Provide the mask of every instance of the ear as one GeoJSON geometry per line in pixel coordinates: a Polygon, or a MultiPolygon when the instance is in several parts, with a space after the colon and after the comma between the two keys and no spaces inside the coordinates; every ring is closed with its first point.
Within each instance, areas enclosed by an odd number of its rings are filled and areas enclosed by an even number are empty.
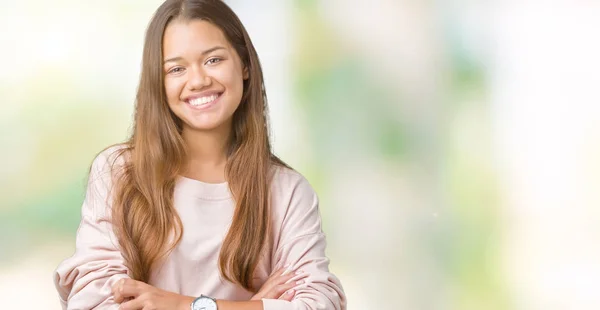
{"type": "Polygon", "coordinates": [[[244,66],[243,73],[243,79],[246,80],[249,78],[249,71],[247,65],[245,68],[244,66]]]}

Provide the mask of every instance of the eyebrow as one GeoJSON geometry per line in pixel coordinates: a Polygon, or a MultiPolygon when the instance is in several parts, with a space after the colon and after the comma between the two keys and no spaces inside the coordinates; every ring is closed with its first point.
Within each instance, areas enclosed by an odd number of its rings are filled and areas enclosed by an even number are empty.
{"type": "MultiPolygon", "coordinates": [[[[219,46],[215,46],[215,47],[208,49],[202,52],[201,55],[203,56],[213,52],[221,49],[225,50],[225,47],[219,46]]],[[[175,57],[164,60],[163,64],[170,62],[174,62],[179,61],[183,59],[181,56],[177,56],[179,57],[175,57]]]]}

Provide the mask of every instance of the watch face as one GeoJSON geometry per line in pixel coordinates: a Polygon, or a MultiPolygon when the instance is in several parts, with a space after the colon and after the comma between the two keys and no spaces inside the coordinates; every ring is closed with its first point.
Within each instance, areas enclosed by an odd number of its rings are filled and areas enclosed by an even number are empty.
{"type": "Polygon", "coordinates": [[[202,296],[195,301],[193,305],[193,310],[217,310],[217,306],[215,301],[212,299],[208,297],[204,296],[202,296]]]}

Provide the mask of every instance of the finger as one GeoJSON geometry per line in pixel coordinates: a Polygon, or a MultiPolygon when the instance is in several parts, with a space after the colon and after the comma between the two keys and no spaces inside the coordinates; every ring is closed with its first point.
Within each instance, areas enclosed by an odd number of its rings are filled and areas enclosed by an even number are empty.
{"type": "Polygon", "coordinates": [[[295,290],[291,289],[290,289],[280,296],[278,299],[283,300],[290,301],[294,298],[295,294],[295,290]]]}
{"type": "Polygon", "coordinates": [[[270,299],[278,299],[283,294],[290,289],[294,288],[296,286],[296,282],[291,282],[293,283],[281,284],[275,286],[265,294],[265,298],[270,299]]]}
{"type": "Polygon", "coordinates": [[[144,287],[141,282],[130,279],[124,279],[118,287],[113,294],[115,302],[119,303],[123,302],[126,298],[135,298],[139,296],[144,289],[144,287]]]}
{"type": "Polygon", "coordinates": [[[288,273],[292,270],[291,265],[293,264],[289,263],[277,269],[273,272],[271,274],[269,277],[270,278],[274,278],[288,273]]]}
{"type": "Polygon", "coordinates": [[[294,269],[290,266],[292,265],[288,263],[288,264],[281,268],[283,268],[284,269],[282,273],[279,275],[285,275],[291,272],[294,269]]]}
{"type": "Polygon", "coordinates": [[[111,288],[111,294],[115,294],[114,293],[117,287],[121,281],[122,280],[119,280],[114,283],[113,284],[111,288]]]}
{"type": "Polygon", "coordinates": [[[285,283],[296,277],[300,276],[300,275],[304,274],[304,271],[302,270],[296,270],[295,272],[292,270],[287,271],[289,272],[285,272],[281,275],[279,277],[275,277],[273,280],[274,283],[285,283]]]}
{"type": "Polygon", "coordinates": [[[111,291],[114,300],[118,303],[122,302],[124,298],[120,295],[121,288],[125,282],[125,279],[120,279],[112,286],[111,291]]]}
{"type": "Polygon", "coordinates": [[[296,282],[306,278],[311,274],[307,273],[306,273],[301,270],[293,274],[293,277],[290,278],[286,281],[283,283],[296,282]]]}
{"type": "Polygon", "coordinates": [[[121,304],[119,308],[117,309],[122,310],[138,310],[143,309],[144,305],[144,301],[143,300],[139,298],[135,298],[121,304]]]}
{"type": "Polygon", "coordinates": [[[269,291],[273,286],[286,282],[280,282],[281,278],[280,277],[287,271],[290,266],[290,264],[287,265],[276,270],[271,274],[263,284],[261,287],[261,291],[269,291]]]}
{"type": "Polygon", "coordinates": [[[290,280],[294,275],[295,274],[289,274],[291,275],[279,276],[270,279],[262,286],[261,291],[265,292],[269,292],[271,291],[278,286],[284,284],[290,280]]]}
{"type": "Polygon", "coordinates": [[[131,280],[132,279],[122,278],[121,278],[113,284],[111,289],[111,293],[115,293],[119,288],[127,282],[127,280],[131,280]]]}
{"type": "Polygon", "coordinates": [[[287,273],[289,274],[282,275],[277,277],[272,280],[272,284],[275,285],[277,285],[282,284],[287,282],[291,279],[297,275],[294,273],[287,273]]]}
{"type": "Polygon", "coordinates": [[[301,270],[282,276],[273,280],[271,284],[273,287],[277,285],[286,284],[296,282],[305,278],[309,276],[309,274],[304,272],[301,270]]]}
{"type": "Polygon", "coordinates": [[[280,275],[284,273],[290,266],[290,264],[286,264],[285,266],[280,267],[277,271],[272,274],[276,275],[280,275]]]}
{"type": "Polygon", "coordinates": [[[289,273],[289,267],[292,265],[288,264],[278,269],[269,276],[269,280],[272,279],[274,279],[287,273],[288,271],[289,273]]]}
{"type": "Polygon", "coordinates": [[[260,289],[266,292],[272,291],[276,286],[284,284],[292,283],[305,278],[309,275],[308,273],[304,273],[302,270],[298,270],[298,271],[277,277],[269,279],[270,281],[264,285],[263,284],[264,290],[260,289]]]}

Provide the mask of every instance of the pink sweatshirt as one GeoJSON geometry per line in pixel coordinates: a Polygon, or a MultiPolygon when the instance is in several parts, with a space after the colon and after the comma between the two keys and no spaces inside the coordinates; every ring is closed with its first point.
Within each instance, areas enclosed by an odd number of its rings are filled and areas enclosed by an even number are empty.
{"type": "MultiPolygon", "coordinates": [[[[291,302],[280,300],[263,299],[264,310],[337,309],[346,309],[346,300],[340,281],[328,271],[329,260],[325,255],[326,241],[321,226],[317,196],[306,179],[296,172],[286,168],[276,168],[271,188],[272,210],[272,250],[270,255],[259,261],[254,280],[258,287],[266,281],[272,271],[291,263],[292,270],[301,270],[309,274],[304,283],[296,288],[296,295],[291,302]]],[[[253,294],[239,286],[221,279],[218,266],[219,252],[233,215],[234,203],[227,183],[210,184],[179,176],[174,192],[174,205],[182,221],[184,229],[181,241],[161,265],[152,272],[149,284],[162,289],[189,296],[207,295],[218,299],[244,301],[250,299],[253,294]]],[[[94,161],[90,174],[85,200],[82,207],[82,217],[76,238],[76,250],[73,256],[63,261],[58,267],[54,275],[54,281],[64,309],[118,309],[111,295],[111,287],[119,279],[129,277],[110,222],[110,198],[108,193],[112,183],[109,163],[117,147],[113,147],[101,153],[94,161]]]]}

